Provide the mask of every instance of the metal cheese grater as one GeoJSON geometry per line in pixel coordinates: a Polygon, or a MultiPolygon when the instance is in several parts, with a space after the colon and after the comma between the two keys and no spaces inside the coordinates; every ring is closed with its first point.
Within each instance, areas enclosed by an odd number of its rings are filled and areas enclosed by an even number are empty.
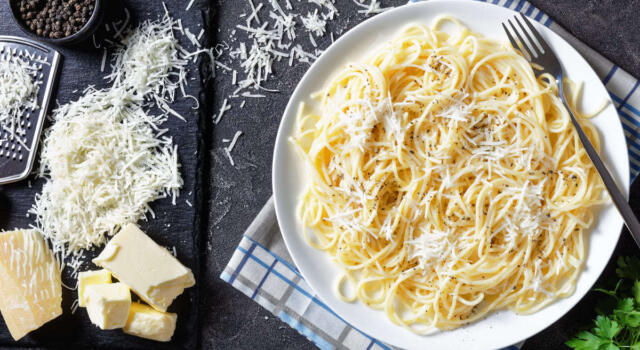
{"type": "Polygon", "coordinates": [[[19,123],[23,132],[11,134],[9,131],[0,129],[0,185],[25,179],[30,173],[36,158],[38,144],[51,97],[61,57],[57,51],[29,39],[9,36],[0,36],[0,60],[9,60],[13,57],[17,57],[37,67],[33,72],[33,77],[40,85],[37,95],[37,107],[28,109],[23,112],[19,123]]]}

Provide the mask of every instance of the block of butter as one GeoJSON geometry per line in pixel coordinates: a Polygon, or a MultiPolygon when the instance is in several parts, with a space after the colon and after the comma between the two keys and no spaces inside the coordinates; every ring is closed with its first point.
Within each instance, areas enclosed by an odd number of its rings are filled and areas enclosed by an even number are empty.
{"type": "Polygon", "coordinates": [[[87,301],[86,307],[91,322],[103,330],[121,328],[125,326],[128,317],[131,304],[131,296],[129,288],[124,283],[114,283],[112,284],[95,284],[86,286],[85,294],[87,301]]]}
{"type": "Polygon", "coordinates": [[[30,332],[37,329],[47,322],[62,314],[61,302],[62,298],[61,276],[59,266],[46,243],[40,234],[33,230],[18,230],[0,233],[0,311],[13,338],[17,341],[30,332]]]}
{"type": "Polygon", "coordinates": [[[164,342],[170,341],[174,333],[176,327],[177,315],[173,313],[160,312],[146,305],[139,303],[132,303],[129,313],[129,316],[123,331],[128,334],[148,339],[164,342]]]}
{"type": "Polygon", "coordinates": [[[86,295],[85,290],[88,285],[103,284],[111,284],[111,274],[109,271],[102,269],[103,270],[91,271],[86,271],[78,273],[78,304],[81,308],[86,306],[86,295]]]}
{"type": "Polygon", "coordinates": [[[121,282],[125,283],[142,299],[157,310],[165,312],[175,298],[181,294],[185,288],[195,285],[195,279],[190,269],[184,266],[164,248],[157,244],[134,224],[129,224],[111,239],[99,256],[93,259],[93,263],[108,270],[121,282]]]}

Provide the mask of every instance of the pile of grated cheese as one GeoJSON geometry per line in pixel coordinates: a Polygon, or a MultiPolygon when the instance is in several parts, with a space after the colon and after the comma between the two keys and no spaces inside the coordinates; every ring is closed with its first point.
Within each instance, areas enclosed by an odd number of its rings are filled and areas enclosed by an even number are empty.
{"type": "Polygon", "coordinates": [[[148,204],[158,198],[172,197],[174,205],[183,183],[179,169],[177,148],[161,126],[174,112],[167,106],[174,98],[176,89],[184,90],[186,54],[180,51],[172,32],[175,22],[167,14],[162,20],[144,22],[123,40],[124,47],[116,53],[112,73],[108,78],[114,82],[110,88],[99,90],[89,87],[78,100],[61,106],[53,112],[53,126],[46,131],[42,147],[40,176],[46,179],[41,193],[37,195],[30,213],[35,215],[37,228],[52,244],[54,252],[64,257],[72,256],[70,266],[76,270],[82,251],[101,245],[123,225],[155,215],[148,204]],[[149,101],[155,102],[162,112],[158,117],[148,113],[149,101]]]}
{"type": "Polygon", "coordinates": [[[77,101],[64,105],[53,113],[54,124],[46,133],[41,155],[42,175],[48,178],[32,209],[37,218],[38,227],[57,247],[53,251],[64,251],[66,245],[71,254],[105,243],[106,237],[113,235],[125,223],[138,221],[149,210],[148,203],[161,197],[172,196],[174,201],[182,184],[177,157],[177,150],[170,138],[159,137],[158,126],[164,118],[149,116],[141,107],[126,100],[126,92],[119,88],[104,90],[90,90],[77,101]]]}
{"type": "Polygon", "coordinates": [[[20,135],[24,133],[24,129],[20,124],[20,119],[24,112],[30,109],[34,110],[38,107],[37,96],[41,82],[34,78],[37,68],[18,57],[11,57],[7,59],[0,60],[0,129],[4,130],[14,137],[16,133],[20,135]]]}

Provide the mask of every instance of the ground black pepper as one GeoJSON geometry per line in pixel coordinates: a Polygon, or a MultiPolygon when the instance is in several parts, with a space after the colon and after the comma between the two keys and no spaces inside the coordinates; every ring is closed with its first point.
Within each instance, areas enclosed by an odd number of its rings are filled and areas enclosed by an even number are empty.
{"type": "Polygon", "coordinates": [[[28,28],[36,34],[40,36],[53,39],[57,39],[69,36],[77,32],[86,24],[93,13],[95,6],[95,0],[12,0],[16,3],[20,18],[28,28]]]}

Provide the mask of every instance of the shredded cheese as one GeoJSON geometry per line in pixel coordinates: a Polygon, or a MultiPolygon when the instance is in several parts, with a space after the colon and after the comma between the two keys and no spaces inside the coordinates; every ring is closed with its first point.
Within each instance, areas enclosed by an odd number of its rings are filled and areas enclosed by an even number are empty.
{"type": "Polygon", "coordinates": [[[190,0],[185,9],[185,11],[189,11],[193,4],[195,0],[190,0]]]}
{"type": "Polygon", "coordinates": [[[376,14],[384,12],[393,8],[394,7],[390,7],[382,8],[380,5],[379,0],[370,0],[370,2],[368,5],[363,3],[366,0],[353,0],[355,4],[363,8],[363,9],[358,11],[358,13],[362,13],[366,15],[369,15],[376,14]]]}
{"type": "MultiPolygon", "coordinates": [[[[317,39],[324,36],[327,31],[327,24],[334,19],[338,13],[333,0],[306,0],[307,5],[313,6],[312,11],[307,11],[305,15],[294,12],[290,1],[285,0],[283,4],[276,0],[247,0],[249,11],[240,15],[244,22],[237,25],[230,33],[231,38],[230,42],[234,42],[238,39],[235,35],[236,29],[247,36],[249,40],[238,40],[238,45],[226,52],[230,62],[225,65],[220,64],[221,57],[225,53],[216,50],[216,67],[232,73],[232,84],[238,87],[227,97],[263,97],[259,94],[250,94],[245,89],[272,91],[264,86],[274,74],[273,65],[283,59],[290,67],[297,63],[312,63],[323,52],[317,47],[321,45],[317,39]],[[309,42],[314,51],[305,50],[298,39],[297,29],[300,22],[309,35],[309,42]],[[232,69],[239,66],[241,70],[232,69]]],[[[357,0],[358,5],[367,10],[360,11],[368,15],[378,13],[389,8],[380,8],[378,1],[373,1],[368,5],[363,4],[363,0],[357,0]]],[[[334,33],[330,32],[331,42],[334,42],[334,33]]]]}
{"type": "MultiPolygon", "coordinates": [[[[184,117],[169,107],[170,103],[174,102],[178,88],[183,91],[186,78],[186,66],[188,62],[188,54],[179,44],[173,33],[173,28],[181,28],[180,21],[174,21],[167,13],[160,21],[146,21],[122,41],[122,46],[116,53],[112,73],[107,76],[108,80],[112,81],[115,87],[123,86],[130,94],[133,99],[150,101],[166,113],[171,114],[183,120],[184,117]]],[[[182,28],[182,32],[186,34],[182,28]]]]}
{"type": "Polygon", "coordinates": [[[42,149],[40,175],[46,179],[41,193],[36,195],[35,202],[29,213],[34,214],[37,228],[52,243],[53,251],[62,257],[71,256],[72,273],[78,270],[82,251],[105,243],[106,239],[117,232],[122,225],[155,216],[148,203],[160,198],[171,197],[174,206],[182,184],[177,148],[161,126],[170,115],[183,118],[168,105],[176,98],[176,90],[187,96],[184,89],[187,59],[172,32],[179,22],[172,20],[167,13],[161,20],[144,22],[123,39],[122,46],[115,54],[111,72],[106,78],[113,82],[111,87],[101,90],[90,87],[84,90],[83,97],[55,109],[52,116],[54,123],[45,133],[42,149]],[[146,113],[153,103],[163,112],[157,116],[146,113]]]}
{"type": "Polygon", "coordinates": [[[214,120],[214,124],[218,124],[222,118],[225,112],[231,109],[231,105],[228,105],[228,99],[224,99],[223,103],[216,118],[214,120]]]}
{"type": "Polygon", "coordinates": [[[228,146],[224,148],[225,155],[227,156],[232,166],[236,166],[232,156],[231,155],[232,150],[233,150],[239,137],[243,134],[242,131],[237,131],[228,146]]]}
{"type": "Polygon", "coordinates": [[[0,128],[9,133],[12,138],[25,132],[20,120],[26,110],[34,110],[38,107],[37,96],[41,83],[39,80],[35,79],[37,72],[37,67],[18,57],[14,56],[0,60],[0,128]]]}
{"type": "Polygon", "coordinates": [[[305,28],[310,32],[318,36],[323,36],[325,32],[326,20],[322,19],[318,16],[317,8],[313,13],[308,13],[307,16],[302,18],[302,22],[305,28]]]}
{"type": "Polygon", "coordinates": [[[124,103],[128,98],[126,90],[121,87],[104,90],[91,90],[78,100],[62,106],[53,112],[54,125],[46,131],[42,150],[40,175],[47,179],[30,212],[36,215],[36,223],[43,235],[53,243],[54,252],[61,252],[63,256],[79,254],[82,250],[103,244],[108,236],[115,234],[121,225],[139,220],[150,210],[148,203],[156,199],[171,196],[174,202],[183,183],[180,175],[176,148],[169,137],[160,137],[159,125],[167,118],[148,116],[140,105],[124,103]]]}

